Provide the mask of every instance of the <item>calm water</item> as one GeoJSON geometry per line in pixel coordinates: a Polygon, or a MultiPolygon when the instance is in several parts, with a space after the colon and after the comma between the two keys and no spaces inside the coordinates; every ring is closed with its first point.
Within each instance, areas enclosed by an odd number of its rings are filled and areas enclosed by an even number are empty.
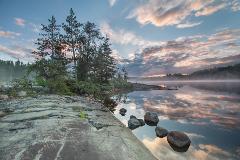
{"type": "Polygon", "coordinates": [[[129,93],[125,103],[119,103],[115,112],[116,117],[122,121],[127,126],[130,115],[134,115],[138,118],[143,118],[146,111],[153,111],[158,113],[160,121],[158,125],[159,125],[171,131],[175,130],[185,132],[190,138],[192,142],[187,152],[181,153],[173,151],[173,150],[168,143],[166,138],[157,138],[155,132],[155,128],[147,125],[133,130],[133,132],[158,159],[165,159],[169,160],[174,159],[182,160],[189,159],[196,159],[203,160],[207,159],[211,160],[220,159],[240,159],[240,82],[230,82],[226,83],[220,82],[184,82],[180,83],[160,82],[143,82],[153,84],[166,85],[179,88],[179,90],[163,91],[140,91],[129,93]],[[125,116],[121,116],[118,112],[120,108],[126,108],[127,112],[125,116]]]}

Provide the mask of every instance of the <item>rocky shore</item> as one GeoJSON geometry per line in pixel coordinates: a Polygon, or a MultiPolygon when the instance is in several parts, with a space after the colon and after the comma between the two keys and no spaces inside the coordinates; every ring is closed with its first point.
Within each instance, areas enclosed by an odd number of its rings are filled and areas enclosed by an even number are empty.
{"type": "Polygon", "coordinates": [[[128,82],[131,87],[127,88],[119,89],[115,90],[114,94],[115,92],[116,94],[121,93],[129,93],[135,91],[143,91],[158,90],[177,90],[177,88],[171,88],[166,86],[154,85],[139,83],[128,82]]]}
{"type": "Polygon", "coordinates": [[[87,98],[76,96],[41,95],[34,98],[30,97],[8,100],[0,100],[0,159],[9,160],[36,160],[40,159],[47,160],[101,160],[149,160],[156,159],[146,147],[132,134],[131,130],[126,127],[106,108],[102,106],[102,105],[87,98]]]}

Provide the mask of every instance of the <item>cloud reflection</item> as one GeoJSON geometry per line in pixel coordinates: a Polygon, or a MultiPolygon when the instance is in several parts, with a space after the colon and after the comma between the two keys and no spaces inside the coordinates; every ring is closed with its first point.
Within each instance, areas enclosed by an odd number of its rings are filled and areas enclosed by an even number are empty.
{"type": "Polygon", "coordinates": [[[208,144],[200,144],[197,146],[190,145],[192,146],[190,146],[188,151],[184,153],[173,152],[171,147],[169,145],[166,138],[161,139],[159,138],[153,138],[155,139],[148,138],[144,138],[142,141],[147,148],[159,159],[162,160],[162,159],[173,160],[177,159],[180,160],[191,159],[191,160],[195,159],[200,160],[208,160],[227,159],[233,159],[237,157],[237,155],[233,155],[226,151],[214,145],[208,144]]]}
{"type": "Polygon", "coordinates": [[[236,103],[236,98],[240,101],[240,98],[235,97],[235,101],[232,100],[231,96],[221,93],[217,93],[213,94],[212,92],[199,90],[192,88],[187,88],[186,90],[182,90],[178,92],[172,94],[168,94],[163,96],[157,96],[150,98],[145,98],[143,103],[143,107],[145,110],[154,111],[159,113],[159,115],[164,116],[171,120],[175,120],[181,123],[190,123],[198,125],[205,125],[209,124],[209,123],[227,128],[240,128],[239,123],[240,125],[239,113],[240,115],[240,108],[239,103],[236,103]]]}

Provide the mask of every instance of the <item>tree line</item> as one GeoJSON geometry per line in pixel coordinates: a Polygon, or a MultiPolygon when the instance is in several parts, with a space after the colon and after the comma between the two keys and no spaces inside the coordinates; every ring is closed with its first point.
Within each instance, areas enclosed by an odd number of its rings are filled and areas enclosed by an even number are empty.
{"type": "Polygon", "coordinates": [[[6,61],[0,60],[0,81],[8,82],[11,81],[16,78],[20,78],[24,75],[26,74],[27,70],[27,68],[28,64],[25,64],[21,62],[18,59],[16,62],[10,61],[6,61]]]}
{"type": "Polygon", "coordinates": [[[44,25],[42,24],[41,32],[36,42],[37,50],[33,52],[37,59],[36,63],[31,66],[31,70],[36,74],[36,78],[39,84],[44,85],[50,88],[50,90],[58,92],[68,92],[74,90],[80,86],[81,90],[96,90],[104,86],[113,84],[117,85],[116,80],[123,82],[126,82],[127,78],[127,73],[125,69],[118,69],[115,62],[114,58],[111,56],[112,52],[110,41],[108,37],[102,34],[96,25],[92,22],[80,23],[78,20],[72,8],[66,19],[62,24],[58,24],[55,17],[53,16],[48,20],[48,24],[44,25]]]}

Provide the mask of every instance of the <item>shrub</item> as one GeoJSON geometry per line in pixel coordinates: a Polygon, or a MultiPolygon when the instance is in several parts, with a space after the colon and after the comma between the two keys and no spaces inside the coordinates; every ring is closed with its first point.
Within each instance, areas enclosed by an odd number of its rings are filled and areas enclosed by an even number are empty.
{"type": "Polygon", "coordinates": [[[80,119],[87,119],[88,117],[88,115],[82,111],[80,111],[79,114],[80,119]]]}

